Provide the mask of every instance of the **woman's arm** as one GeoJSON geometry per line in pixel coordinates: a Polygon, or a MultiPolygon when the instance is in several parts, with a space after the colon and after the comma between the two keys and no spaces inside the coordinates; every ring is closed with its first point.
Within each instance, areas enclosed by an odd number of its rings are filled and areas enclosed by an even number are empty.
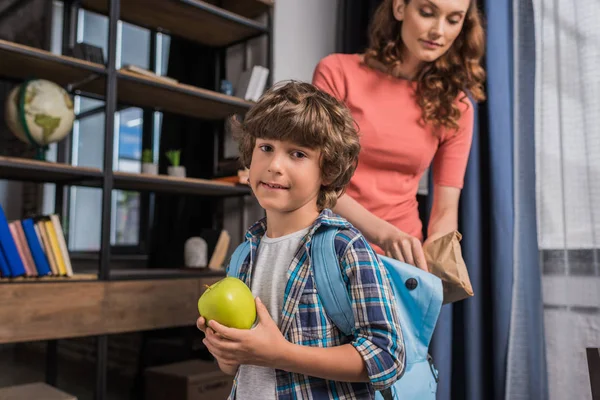
{"type": "Polygon", "coordinates": [[[343,194],[338,200],[336,205],[333,209],[333,211],[343,217],[355,226],[365,237],[369,242],[377,244],[379,246],[382,241],[381,238],[384,231],[393,225],[376,216],[347,194],[343,194]]]}
{"type": "Polygon", "coordinates": [[[415,266],[428,272],[428,268],[420,240],[402,231],[386,221],[374,215],[355,200],[345,193],[343,196],[339,198],[333,211],[345,218],[355,226],[365,237],[370,242],[375,244],[380,247],[385,251],[386,255],[415,266]]]}
{"type": "Polygon", "coordinates": [[[428,227],[428,237],[425,244],[432,242],[434,240],[458,229],[458,211],[461,189],[453,187],[439,185],[435,185],[433,195],[433,202],[430,219],[428,227]]]}

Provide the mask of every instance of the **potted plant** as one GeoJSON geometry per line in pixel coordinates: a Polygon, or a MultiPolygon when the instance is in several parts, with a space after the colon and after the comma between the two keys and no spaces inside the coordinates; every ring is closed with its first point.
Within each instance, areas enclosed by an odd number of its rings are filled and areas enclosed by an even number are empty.
{"type": "Polygon", "coordinates": [[[168,175],[178,177],[186,177],[186,172],[185,167],[180,165],[180,150],[170,150],[166,152],[166,156],[169,161],[171,165],[169,166],[167,171],[168,175]]]}
{"type": "Polygon", "coordinates": [[[151,149],[144,149],[142,153],[142,173],[156,175],[158,174],[158,165],[153,162],[153,154],[151,149]]]}

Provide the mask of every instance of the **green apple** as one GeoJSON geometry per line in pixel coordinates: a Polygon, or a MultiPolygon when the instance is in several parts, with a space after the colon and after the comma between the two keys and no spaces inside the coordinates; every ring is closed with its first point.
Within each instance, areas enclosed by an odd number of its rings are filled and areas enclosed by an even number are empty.
{"type": "Polygon", "coordinates": [[[227,277],[209,286],[198,300],[198,309],[201,316],[205,318],[207,325],[210,320],[214,320],[225,326],[240,329],[250,329],[254,324],[256,317],[256,309],[254,297],[248,286],[240,279],[233,277],[227,277]]]}

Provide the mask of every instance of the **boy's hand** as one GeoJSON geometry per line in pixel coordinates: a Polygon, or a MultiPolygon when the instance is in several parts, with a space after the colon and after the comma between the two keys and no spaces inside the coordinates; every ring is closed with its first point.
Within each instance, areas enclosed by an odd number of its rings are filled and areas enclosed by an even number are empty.
{"type": "Polygon", "coordinates": [[[204,317],[200,316],[197,320],[197,328],[205,334],[206,334],[206,330],[207,328],[204,317]]]}
{"type": "Polygon", "coordinates": [[[216,360],[218,364],[221,371],[228,375],[235,376],[237,372],[239,365],[237,364],[229,364],[223,361],[216,358],[216,360]]]}
{"type": "MultiPolygon", "coordinates": [[[[225,373],[229,375],[235,375],[240,364],[230,363],[226,362],[222,360],[215,356],[215,358],[218,364],[220,369],[225,373]]],[[[210,328],[206,326],[205,320],[201,315],[197,320],[197,328],[203,332],[206,336],[211,335],[215,335],[214,331],[210,328]]]]}
{"type": "Polygon", "coordinates": [[[244,364],[263,366],[274,368],[276,363],[289,343],[283,336],[260,299],[256,298],[255,302],[259,321],[255,327],[249,330],[230,328],[224,326],[213,320],[209,322],[210,329],[206,329],[206,336],[204,342],[208,349],[219,361],[229,365],[244,364]]]}

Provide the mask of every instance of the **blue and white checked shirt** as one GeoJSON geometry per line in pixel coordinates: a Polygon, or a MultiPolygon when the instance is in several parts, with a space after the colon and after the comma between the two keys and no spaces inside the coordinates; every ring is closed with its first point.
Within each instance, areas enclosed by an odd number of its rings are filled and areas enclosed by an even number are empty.
{"type": "MultiPolygon", "coordinates": [[[[344,219],[325,209],[318,217],[301,244],[287,271],[288,280],[283,299],[282,317],[279,326],[284,338],[293,343],[306,346],[331,347],[351,343],[363,358],[371,383],[357,383],[335,382],[280,370],[276,370],[277,399],[374,399],[374,391],[386,389],[401,377],[405,362],[404,343],[397,315],[391,301],[393,294],[386,271],[380,264],[374,252],[360,232],[344,219]],[[335,242],[335,246],[351,298],[355,321],[355,335],[348,337],[340,332],[326,314],[314,284],[309,250],[312,237],[321,225],[339,227],[335,242]]],[[[240,278],[251,288],[253,262],[260,241],[266,230],[266,219],[254,224],[245,235],[251,244],[250,254],[240,268],[240,278]]],[[[235,399],[237,375],[229,398],[235,399]]]]}

